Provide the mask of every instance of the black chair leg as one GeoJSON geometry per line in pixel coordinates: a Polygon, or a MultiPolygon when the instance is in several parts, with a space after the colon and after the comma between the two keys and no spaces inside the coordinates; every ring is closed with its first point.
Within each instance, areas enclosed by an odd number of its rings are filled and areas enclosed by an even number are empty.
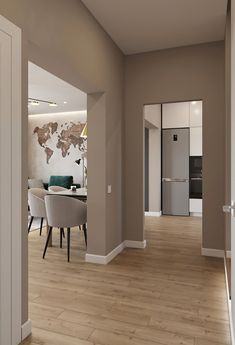
{"type": "Polygon", "coordinates": [[[64,236],[64,229],[62,228],[60,228],[60,248],[62,248],[63,234],[64,236]]]}
{"type": "Polygon", "coordinates": [[[40,237],[42,233],[43,222],[43,218],[41,218],[40,229],[40,237]]]}
{"type": "Polygon", "coordinates": [[[64,228],[60,228],[62,229],[62,233],[64,239],[65,237],[65,235],[64,228]]]}
{"type": "Polygon", "coordinates": [[[70,261],[70,228],[68,228],[67,231],[67,248],[68,262],[70,261]]]}
{"type": "Polygon", "coordinates": [[[43,254],[43,259],[44,259],[47,249],[50,239],[52,233],[52,229],[54,228],[50,227],[49,226],[49,230],[45,246],[43,254]]]}
{"type": "Polygon", "coordinates": [[[84,234],[86,247],[87,247],[87,228],[85,223],[83,226],[83,230],[84,234]]]}
{"type": "Polygon", "coordinates": [[[32,223],[34,219],[34,218],[32,215],[30,221],[28,228],[28,232],[29,234],[32,224],[32,223]]]}

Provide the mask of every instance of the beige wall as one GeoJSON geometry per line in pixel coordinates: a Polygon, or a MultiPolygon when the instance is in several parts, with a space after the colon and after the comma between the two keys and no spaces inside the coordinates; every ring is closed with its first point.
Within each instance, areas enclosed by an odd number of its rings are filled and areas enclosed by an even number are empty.
{"type": "MultiPolygon", "coordinates": [[[[27,59],[75,86],[88,93],[88,130],[96,125],[96,134],[88,140],[88,184],[93,185],[95,189],[88,201],[91,214],[97,215],[96,209],[99,209],[98,219],[88,218],[89,233],[88,238],[95,238],[88,242],[88,253],[94,254],[105,255],[122,241],[122,184],[123,100],[123,88],[124,58],[121,52],[79,0],[39,0],[26,0],[18,1],[0,0],[0,14],[8,19],[23,29],[23,34],[26,44],[23,52],[24,58],[24,104],[27,104],[27,74],[26,69],[27,59]],[[101,103],[92,93],[103,92],[106,99],[101,103]],[[97,99],[97,117],[93,116],[92,107],[97,99]],[[106,189],[108,184],[112,184],[112,194],[107,196],[106,189]],[[98,239],[105,238],[105,244],[98,239]]],[[[23,232],[23,245],[25,249],[23,256],[24,269],[23,274],[23,322],[27,321],[27,233],[23,232]]],[[[24,199],[24,220],[27,221],[27,190],[26,186],[27,172],[27,141],[24,141],[24,155],[25,167],[23,184],[25,188],[24,199]]],[[[27,126],[27,115],[24,111],[23,119],[24,131],[27,126]]],[[[22,229],[27,229],[25,222],[22,229]]]]}
{"type": "Polygon", "coordinates": [[[149,212],[155,212],[159,213],[161,210],[161,104],[153,104],[151,105],[145,105],[143,111],[145,123],[145,127],[149,128],[149,174],[148,178],[149,184],[149,192],[148,190],[149,198],[149,212]]]}
{"type": "Polygon", "coordinates": [[[225,143],[224,131],[225,127],[224,64],[224,42],[207,44],[128,56],[125,61],[125,129],[126,133],[125,143],[125,237],[130,240],[143,240],[143,226],[144,222],[143,213],[144,208],[143,201],[143,155],[139,153],[143,152],[143,105],[148,104],[195,100],[199,99],[203,100],[203,150],[204,154],[203,165],[203,198],[204,202],[203,233],[202,246],[206,248],[223,248],[224,238],[224,216],[222,210],[222,206],[224,202],[224,185],[225,171],[224,167],[225,161],[224,157],[225,143]]]}

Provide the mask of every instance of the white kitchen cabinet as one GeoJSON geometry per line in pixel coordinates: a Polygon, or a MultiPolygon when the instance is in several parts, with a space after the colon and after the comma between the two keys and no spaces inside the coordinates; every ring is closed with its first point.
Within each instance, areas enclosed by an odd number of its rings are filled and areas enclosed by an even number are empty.
{"type": "Polygon", "coordinates": [[[190,207],[189,205],[190,213],[191,215],[200,216],[202,215],[202,210],[203,212],[202,205],[202,199],[190,199],[190,207]]]}
{"type": "Polygon", "coordinates": [[[203,155],[202,148],[202,127],[196,127],[194,128],[190,128],[190,156],[201,156],[203,155]]]}
{"type": "Polygon", "coordinates": [[[185,128],[189,127],[190,104],[190,102],[179,102],[177,103],[173,103],[163,104],[162,121],[162,128],[185,128]]]}
{"type": "Polygon", "coordinates": [[[193,101],[191,102],[190,103],[190,127],[202,127],[202,101],[193,101]]]}

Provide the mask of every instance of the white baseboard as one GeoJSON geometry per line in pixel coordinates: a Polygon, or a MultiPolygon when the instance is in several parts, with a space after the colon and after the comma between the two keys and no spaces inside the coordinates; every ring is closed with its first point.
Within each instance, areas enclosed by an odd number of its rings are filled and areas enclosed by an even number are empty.
{"type": "Polygon", "coordinates": [[[146,240],[142,241],[135,241],[129,240],[125,240],[124,243],[125,247],[130,248],[144,249],[146,246],[146,240]]]}
{"type": "MultiPolygon", "coordinates": [[[[235,345],[234,331],[233,324],[232,313],[231,306],[231,302],[229,290],[228,281],[228,277],[227,266],[225,260],[226,260],[224,257],[224,261],[225,277],[226,292],[227,298],[227,303],[229,315],[230,332],[231,338],[231,345],[235,345]]],[[[227,250],[227,254],[228,256],[228,252],[227,250]]]]}
{"type": "Polygon", "coordinates": [[[87,253],[85,257],[85,261],[91,263],[103,264],[107,264],[123,250],[125,246],[123,241],[122,243],[115,248],[108,254],[106,256],[90,254],[87,253]]]}
{"type": "Polygon", "coordinates": [[[224,256],[224,250],[219,249],[203,248],[201,250],[201,254],[204,256],[215,257],[219,258],[223,258],[224,256]]]}
{"type": "Polygon", "coordinates": [[[160,217],[162,215],[162,211],[156,212],[147,211],[146,213],[145,211],[145,216],[149,216],[160,217]]]}
{"type": "Polygon", "coordinates": [[[144,249],[146,246],[146,240],[142,241],[138,241],[126,240],[123,242],[115,248],[108,254],[106,256],[90,254],[88,252],[85,257],[85,261],[90,263],[103,264],[107,264],[117,256],[125,247],[129,248],[144,249]]]}
{"type": "Polygon", "coordinates": [[[229,317],[230,329],[231,341],[231,345],[235,345],[234,329],[233,326],[232,312],[231,307],[231,300],[228,301],[229,313],[229,317]]]}
{"type": "Polygon", "coordinates": [[[22,341],[25,339],[31,334],[32,330],[32,323],[30,319],[28,319],[21,327],[21,335],[22,341]]]}
{"type": "Polygon", "coordinates": [[[190,212],[190,216],[198,217],[202,217],[202,213],[200,212],[190,212]]]}

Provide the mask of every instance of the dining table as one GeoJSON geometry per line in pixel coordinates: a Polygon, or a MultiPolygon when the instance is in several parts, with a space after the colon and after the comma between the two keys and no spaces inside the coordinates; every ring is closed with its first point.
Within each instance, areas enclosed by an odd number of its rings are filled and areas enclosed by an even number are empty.
{"type": "MultiPolygon", "coordinates": [[[[56,195],[70,197],[76,198],[84,202],[87,202],[87,188],[83,188],[85,187],[81,188],[76,188],[76,190],[68,189],[60,191],[55,192],[49,191],[48,191],[47,195],[56,195]]],[[[52,245],[52,233],[51,236],[49,243],[50,248],[52,245]]],[[[49,227],[47,224],[47,232],[49,232],[49,227]]]]}

